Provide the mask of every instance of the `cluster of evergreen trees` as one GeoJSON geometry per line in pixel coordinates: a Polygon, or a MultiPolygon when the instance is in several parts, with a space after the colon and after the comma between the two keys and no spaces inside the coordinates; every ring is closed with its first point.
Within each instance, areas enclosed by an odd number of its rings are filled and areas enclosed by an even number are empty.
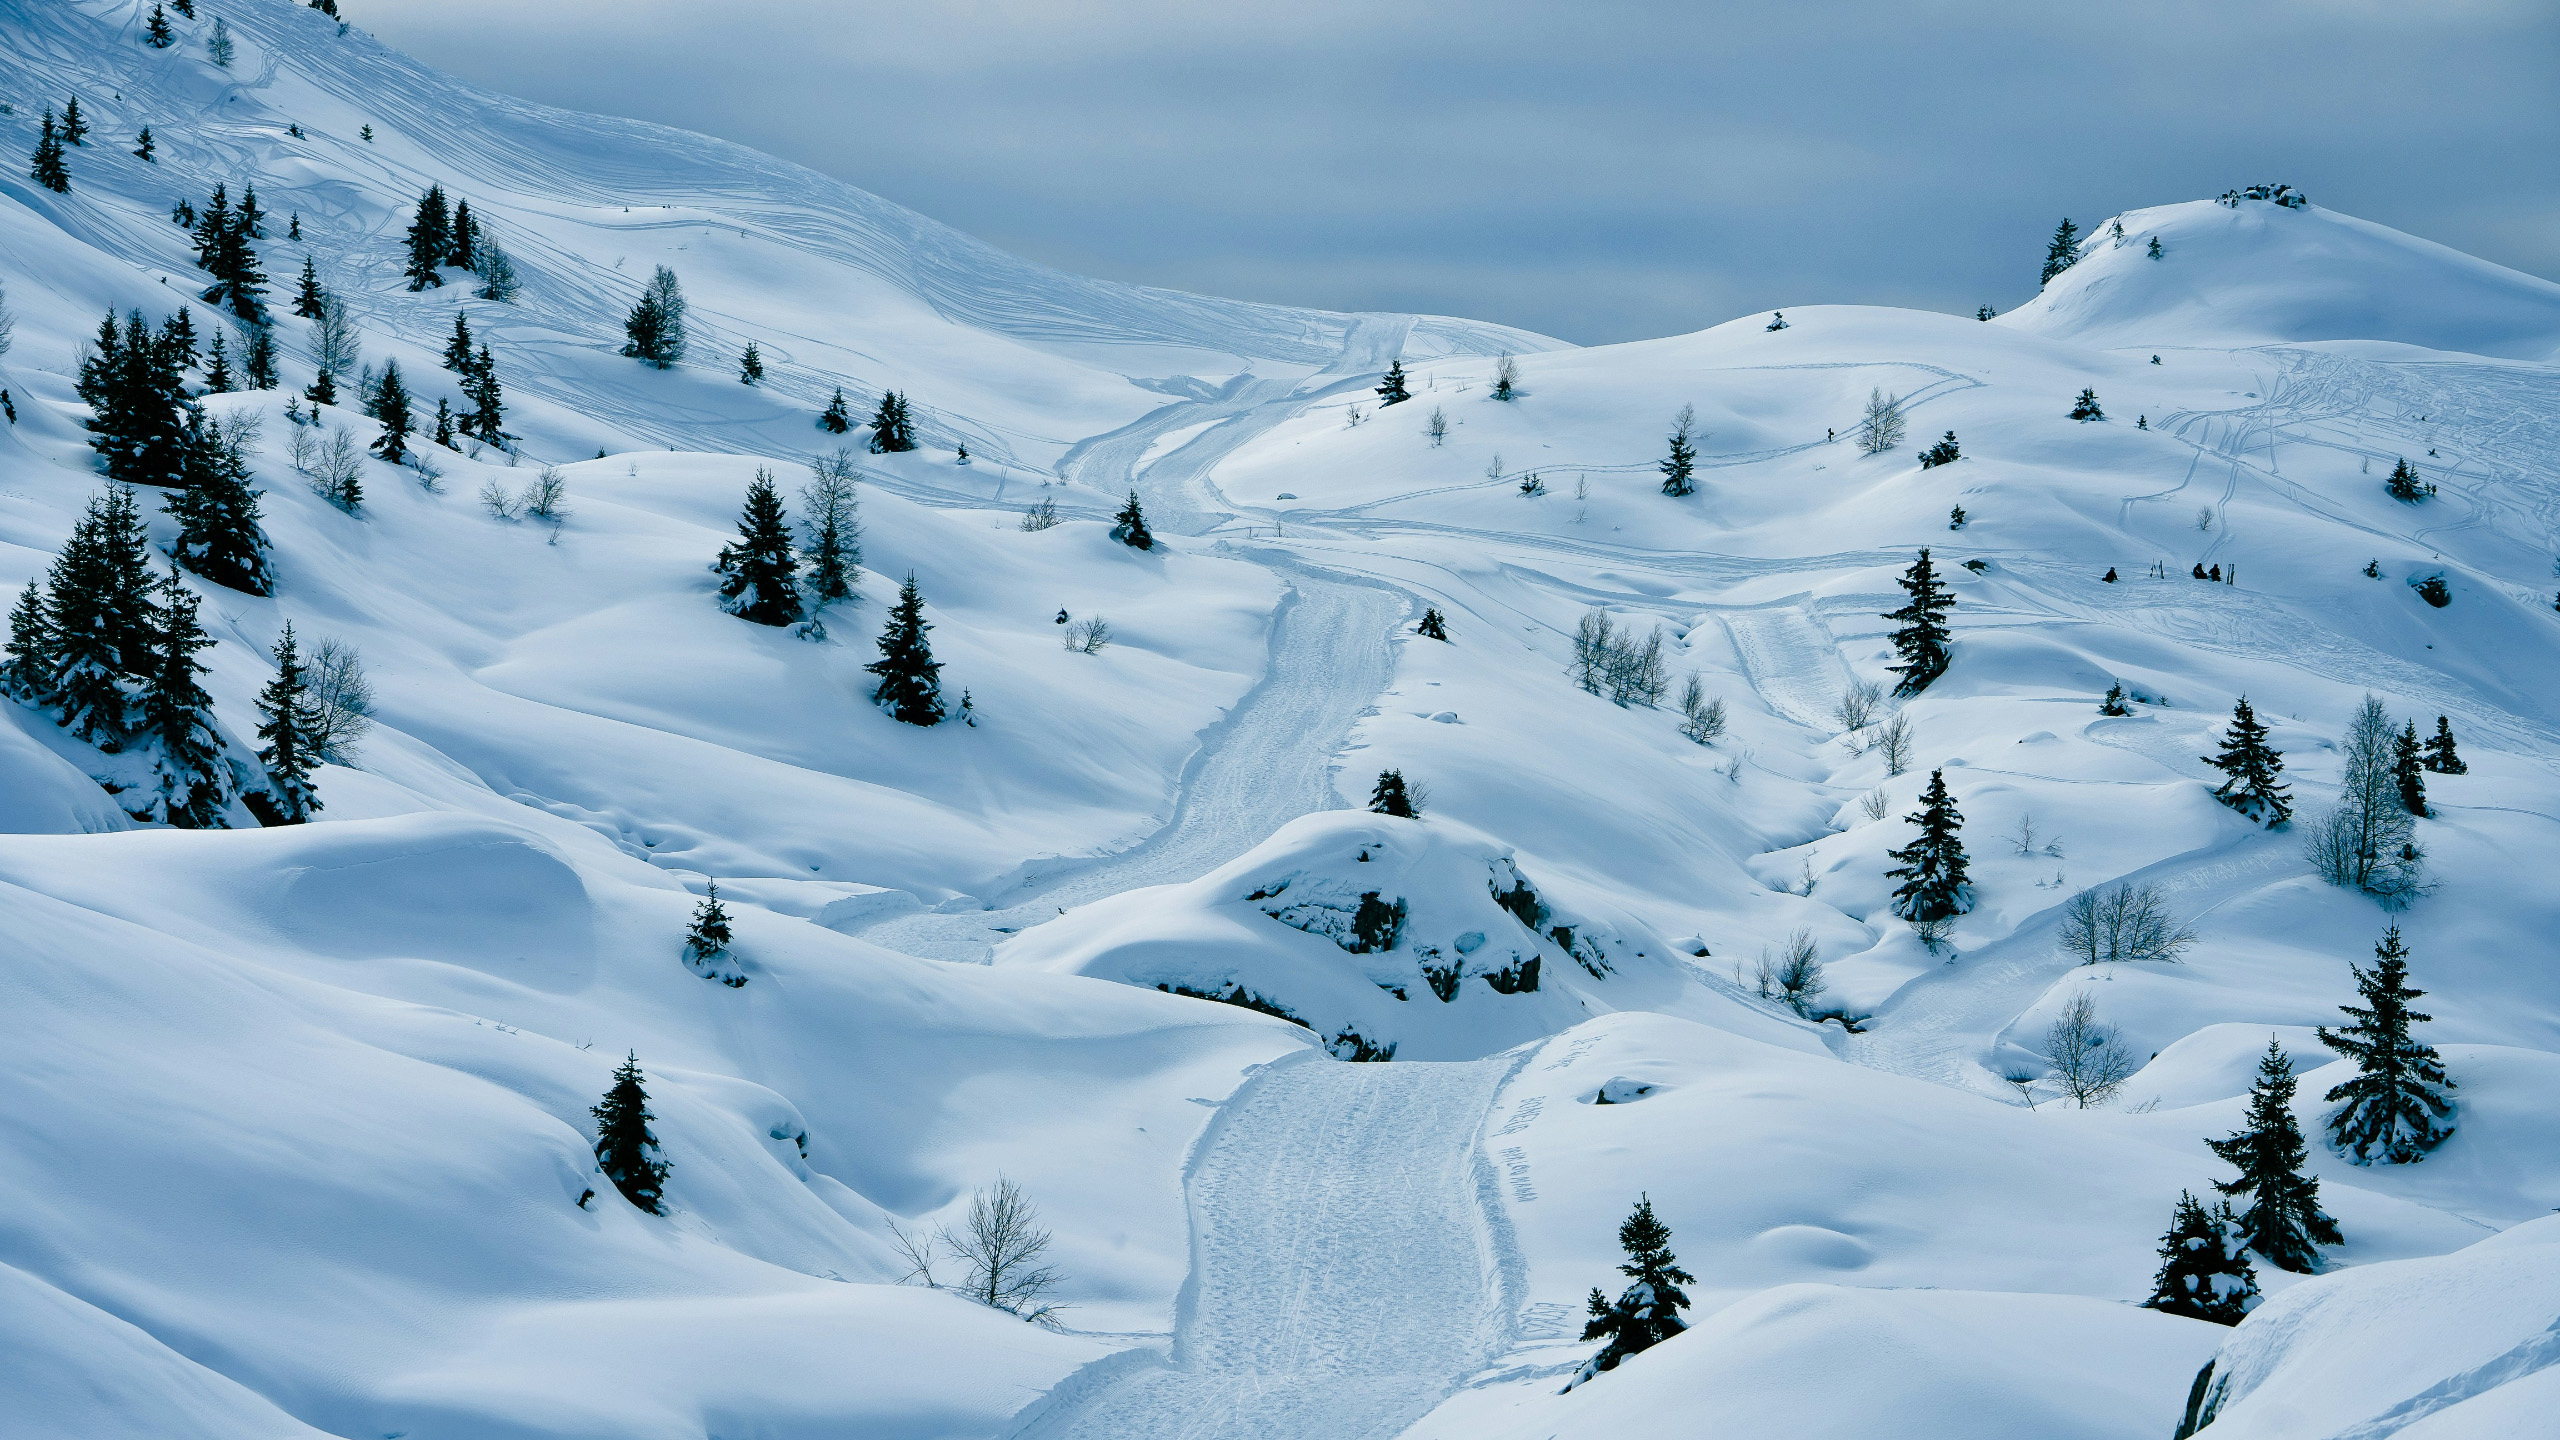
{"type": "Polygon", "coordinates": [[[193,226],[197,262],[214,280],[200,297],[208,303],[226,306],[246,322],[265,322],[264,289],[267,280],[250,241],[264,238],[263,217],[252,184],[245,186],[238,208],[231,207],[225,186],[218,185],[193,226]]]}
{"type": "MultiPolygon", "coordinates": [[[[58,125],[53,111],[48,107],[44,112],[37,143],[31,159],[29,175],[39,186],[56,193],[67,194],[71,187],[71,177],[65,161],[66,127],[58,125]]],[[[73,113],[76,119],[76,98],[73,113]]]]}
{"type": "Polygon", "coordinates": [[[626,343],[620,353],[662,370],[671,368],[682,360],[689,343],[685,321],[688,307],[677,276],[669,267],[659,265],[641,297],[626,318],[626,343]]]}
{"type": "Polygon", "coordinates": [[[442,268],[478,269],[480,265],[479,228],[466,201],[449,203],[440,185],[431,185],[419,201],[411,224],[406,233],[404,275],[412,292],[443,286],[442,268]]]}
{"type": "Polygon", "coordinates": [[[884,390],[871,423],[873,432],[870,443],[872,453],[900,453],[916,450],[917,444],[908,403],[903,393],[884,390]]]}
{"type": "MultiPolygon", "coordinates": [[[[484,341],[475,348],[466,317],[457,310],[454,329],[442,358],[445,368],[461,376],[461,389],[470,409],[461,416],[460,431],[489,445],[503,447],[511,437],[503,430],[504,396],[491,352],[484,341]]],[[[450,444],[449,439],[440,433],[437,443],[450,444]]]]}

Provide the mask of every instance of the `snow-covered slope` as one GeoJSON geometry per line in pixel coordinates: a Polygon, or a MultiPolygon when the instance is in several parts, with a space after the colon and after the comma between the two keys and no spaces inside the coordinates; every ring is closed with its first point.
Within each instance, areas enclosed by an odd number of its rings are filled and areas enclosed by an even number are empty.
{"type": "Polygon", "coordinates": [[[306,255],[430,404],[455,390],[436,360],[458,310],[495,353],[523,450],[434,451],[442,480],[370,462],[356,515],[322,501],[288,461],[286,395],[310,378],[308,325],[279,320],[288,389],[205,399],[265,424],[256,466],[279,582],[265,599],[203,585],[217,718],[245,738],[281,627],[358,646],[378,687],[380,729],[320,779],[320,824],[197,834],[134,826],[90,777],[113,766],[26,706],[0,705],[0,1147],[0,1383],[34,1435],[787,1436],[2166,1435],[2217,1343],[2235,1434],[2400,1414],[2430,1438],[2504,1434],[2553,1371],[2532,1339],[2536,1218],[2560,1202],[2560,978],[2544,960],[2560,911],[2560,622],[2550,596],[2560,539],[2560,289],[2328,211],[2200,202],[2125,213],[2040,298],[1993,323],[1844,304],[1590,351],[1463,320],[1302,312],[1085,281],[1023,263],[844,186],[701,137],[539,109],[463,87],[285,0],[203,0],[159,52],[134,0],[0,0],[0,141],[23,154],[42,106],[78,93],[93,128],[64,197],[0,173],[0,276],[20,323],[0,366],[0,583],[40,577],[98,484],[71,375],[102,310],[166,314],[201,284],[170,203],[255,180],[279,279],[306,255]],[[2316,1039],[2386,924],[2400,925],[2460,1102],[2456,1136],[2418,1167],[2310,1162],[2347,1237],[2320,1279],[2261,1269],[2270,1304],[2235,1335],[2138,1309],[2175,1195],[2206,1190],[2269,1035],[2294,1054],[2308,1133],[2345,1070],[2316,1039]],[[2396,914],[2315,878],[2294,833],[2260,831],[2211,799],[2204,757],[2240,694],[2268,721],[2306,815],[2334,797],[2346,719],[2368,691],[2424,731],[2447,716],[2470,770],[2427,777],[2430,892],[2396,914]],[[866,577],[816,642],[721,614],[707,570],[760,466],[796,488],[835,386],[913,397],[925,448],[861,464],[866,577]],[[1041,1207],[1068,1312],[1054,1333],[924,1285],[898,1251],[1004,1176],[1041,1207]],[[1568,1396],[1585,1293],[1616,1282],[1616,1223],[1648,1194],[1697,1280],[1691,1331],[1568,1396]],[[1900,758],[1837,718],[1860,682],[1886,682],[1895,577],[1926,544],[1956,588],[1954,667],[1910,701],[1900,758]],[[1933,952],[1889,912],[1888,853],[1933,769],[1961,805],[1979,903],[1933,952]],[[400,284],[398,232],[427,183],[469,200],[526,278],[515,306],[400,284]],[[2149,882],[2200,936],[2182,964],[2074,966],[2054,934],[2075,891],[2149,882]],[[966,725],[900,726],[868,704],[872,634],[910,571],[966,725]],[[637,1213],[593,1169],[587,1108],[636,1051],[673,1169],[666,1218],[637,1213]],[[2083,1111],[2054,1096],[2045,1025],[2085,994],[2141,1065],[2118,1098],[2083,1111]],[[1669,694],[1618,705],[1573,683],[1572,635],[1590,608],[1662,644],[1669,694]],[[664,373],[617,356],[622,310],[659,263],[692,297],[696,353],[664,373]],[[685,921],[710,881],[737,911],[739,988],[705,983],[678,956],[685,921]],[[560,525],[497,518],[473,500],[554,461],[568,488],[560,525]],[[1826,967],[1801,1016],[1757,980],[1762,959],[1804,942],[1826,967]],[[1696,407],[1700,493],[1666,498],[1656,462],[1680,408],[1696,407]],[[1911,433],[1875,456],[1848,438],[1871,391],[1901,397],[1911,433]],[[1387,767],[1429,789],[1420,821],[1358,808],[1387,767]],[[1158,524],[1154,551],[1114,544],[1104,519],[1134,489],[1158,524]],[[1699,744],[1670,706],[1692,672],[1728,724],[1699,744]],[[2433,1349],[2399,1343],[2433,1307],[2486,1319],[2433,1349]],[[1112,625],[1100,654],[1062,648],[1058,613],[1112,625]],[[1400,354],[1416,399],[1381,409],[1367,387],[1400,354]],[[2381,490],[2402,457],[2436,490],[2411,506],[2381,490]],[[2335,1353],[2426,1359],[2328,1380],[2335,1353]],[[1911,451],[1952,430],[1965,458],[1922,470],[1911,451]],[[204,56],[215,17],[239,47],[227,73],[204,56]],[[1523,393],[1490,398],[1507,349],[1523,393]],[[772,378],[735,379],[751,338],[772,378]]]}

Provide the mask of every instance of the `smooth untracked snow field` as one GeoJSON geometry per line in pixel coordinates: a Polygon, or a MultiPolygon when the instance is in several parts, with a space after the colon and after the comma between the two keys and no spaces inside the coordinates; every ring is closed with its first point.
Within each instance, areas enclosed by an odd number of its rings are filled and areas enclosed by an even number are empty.
{"type": "MultiPolygon", "coordinates": [[[[135,823],[96,778],[129,772],[24,703],[0,712],[0,1432],[51,1437],[1558,1437],[2169,1437],[2193,1404],[2227,1440],[2534,1435],[2553,1400],[2552,1210],[2560,1207],[2560,570],[2560,288],[2316,206],[2196,201],[2125,210],[2038,296],[1993,321],[1839,304],[1594,350],[1465,319],[1305,312],[1082,280],[1015,259],[856,190],[716,141],[477,93],[287,0],[202,0],[159,51],[137,0],[0,0],[0,280],[17,324],[0,364],[0,583],[41,582],[101,482],[73,377],[103,312],[166,316],[205,285],[171,204],[256,184],[284,386],[201,398],[208,415],[255,417],[273,597],[199,581],[217,723],[248,753],[281,628],[361,652],[377,728],[319,778],[314,825],[191,833],[135,823]],[[2236,1331],[2140,1308],[2179,1192],[2208,1195],[2270,1036],[2290,1052],[2322,1203],[2346,1236],[2311,1277],[2258,1265],[2266,1305],[2236,1331]],[[492,349],[516,446],[426,447],[437,475],[368,460],[353,514],[295,472],[287,403],[312,377],[312,326],[286,308],[304,258],[431,410],[461,393],[438,359],[458,313],[492,349]],[[2325,1093],[2353,1071],[2317,1037],[2395,923],[2458,1102],[2455,1135],[2418,1166],[2356,1165],[2324,1143],[2325,1093]],[[2445,716],[2469,770],[2427,775],[2426,890],[2395,911],[2318,877],[2301,833],[2338,795],[2348,723],[2367,693],[2424,736],[2445,716]],[[710,569],[760,468],[787,500],[839,446],[860,472],[862,579],[808,637],[723,614],[710,569]],[[1588,1292],[1619,1289],[1617,1225],[1646,1196],[1695,1279],[1688,1331],[1570,1393],[1588,1292]],[[1009,1180],[1051,1233],[1052,1327],[974,1302],[941,1233],[1009,1180]],[[1889,858],[1932,771],[1960,807],[1976,900],[1933,949],[1892,912],[1889,858]],[[400,236],[428,184],[466,200],[524,281],[513,304],[402,282],[400,236]],[[2176,962],[2079,964],[2057,941],[2076,893],[2148,884],[2195,941],[2176,962]],[[626,1054],[642,1065],[668,1176],[664,1217],[639,1212],[596,1169],[590,1111],[626,1054]],[[919,729],[871,705],[873,637],[912,572],[955,720],[919,729]],[[2209,756],[2244,694],[2283,753],[2300,820],[2270,832],[2214,801],[2209,756]],[[1925,545],[1955,594],[1953,667],[1918,697],[1891,696],[1897,579],[1925,545]],[[2085,1109],[2060,1094],[2047,1027],[2086,996],[2134,1069],[2085,1109]],[[1658,637],[1662,691],[1613,699],[1575,684],[1574,634],[1595,608],[1634,646],[1658,637]],[[623,314],[662,263],[691,299],[689,355],[663,372],[621,356],[623,314]],[[913,403],[922,448],[884,456],[814,423],[839,385],[860,422],[889,388],[913,403]],[[24,177],[41,110],[77,93],[92,130],[60,195],[24,177]],[[685,926],[712,883],[735,915],[734,989],[687,968],[685,926]],[[1698,493],[1666,497],[1658,466],[1679,411],[1694,406],[1698,493]],[[487,510],[552,466],[566,487],[555,523],[487,510]],[[1872,393],[1900,400],[1907,434],[1870,456],[1854,432],[1872,393]],[[1799,945],[1822,967],[1792,1006],[1759,976],[1799,945]],[[1419,819],[1367,811],[1384,769],[1420,799],[1419,819]],[[1136,493],[1158,544],[1118,544],[1109,518],[1136,493]],[[1064,646],[1058,614],[1111,627],[1094,654],[1064,646]],[[2382,489],[2404,458],[2434,492],[2412,505],[2382,489]],[[1401,357],[1414,399],[1382,407],[1371,387],[1401,357]],[[1689,677],[1725,723],[1683,733],[1689,677]],[[1952,431],[1964,458],[1924,470],[1915,452],[1952,431]]],[[[314,433],[379,434],[349,396],[314,433]]]]}

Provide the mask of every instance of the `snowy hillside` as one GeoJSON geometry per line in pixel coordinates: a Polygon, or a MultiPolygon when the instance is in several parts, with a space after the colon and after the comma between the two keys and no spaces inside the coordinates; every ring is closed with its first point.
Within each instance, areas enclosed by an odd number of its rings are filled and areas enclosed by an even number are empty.
{"type": "MultiPolygon", "coordinates": [[[[152,626],[197,602],[208,739],[242,785],[221,829],[137,819],[174,742],[145,727],[76,733],[68,668],[0,708],[0,1250],[0,1431],[41,1436],[796,1437],[2162,1436],[2484,1436],[2529,1433],[2551,1386],[2548,1213],[2560,1205],[2560,610],[2560,288],[2318,207],[2194,200],[2102,220],[2040,296],[1991,321],[1835,304],[1599,349],[1445,317],[1324,314],[1093,282],[1025,263],[849,187],[717,141],[476,92],[287,0],[196,0],[191,15],[135,0],[0,0],[0,281],[16,326],[0,361],[0,581],[75,616],[98,562],[100,316],[190,317],[186,394],[259,492],[271,595],[189,572],[159,588],[152,626]],[[2236,1172],[2208,1143],[2289,1117],[2335,1234],[2300,1272],[2256,1251],[2261,1306],[2236,1329],[2146,1307],[2172,1214],[2236,1172]],[[2448,1134],[2416,1163],[2357,1163],[2327,1129],[2356,1061],[2333,1037],[2393,925],[2445,1074],[2448,1134]],[[372,728],[314,767],[311,824],[251,826],[292,789],[263,750],[284,632],[362,658],[372,728]],[[1686,1328],[1584,1383],[1586,1296],[1622,1291],[1620,1224],[1643,1199],[1688,1274],[1686,1328]],[[212,302],[189,228],[215,192],[257,191],[278,384],[216,386],[210,341],[240,366],[259,332],[212,302]],[[757,623],[733,588],[779,544],[811,609],[827,471],[851,478],[860,569],[811,625],[757,623]],[[459,265],[412,284],[405,239],[429,186],[464,201],[521,281],[511,302],[459,265]],[[970,1215],[1009,1183],[1036,1208],[1049,1284],[971,1298],[970,1215]],[[1916,926],[1894,876],[1935,776],[1969,867],[1959,914],[1916,926]],[[1895,611],[1923,546],[1953,602],[1945,674],[1900,696],[1895,611]],[[2242,697],[2282,758],[2294,821],[2271,830],[2215,793],[2242,697]],[[2371,892],[2326,878],[2307,841],[2378,772],[2389,785],[2371,892]],[[691,347],[667,369],[624,356],[625,321],[659,266],[681,278],[691,347]],[[492,359],[511,441],[430,435],[479,382],[442,362],[458,315],[492,359]],[[597,1148],[627,1056],[645,1081],[663,1197],[597,1148]],[[2152,959],[2075,953],[2075,914],[2111,895],[2150,908],[2152,959]],[[920,725],[873,701],[900,643],[929,644],[946,719],[920,725]],[[292,308],[305,258],[361,348],[315,402],[323,323],[292,308]],[[412,465],[356,394],[396,360],[418,412],[412,465]],[[75,95],[88,130],[55,190],[20,163],[75,95]],[[2359,764],[2443,725],[2460,759],[2402,775],[2359,764]],[[919,448],[880,454],[885,393],[908,398],[919,448]],[[324,493],[337,434],[362,497],[324,493]],[[760,472],[788,529],[756,529],[760,472]]],[[[134,563],[189,553],[182,492],[142,485],[134,563]]],[[[36,624],[57,661],[89,632],[36,624]]]]}

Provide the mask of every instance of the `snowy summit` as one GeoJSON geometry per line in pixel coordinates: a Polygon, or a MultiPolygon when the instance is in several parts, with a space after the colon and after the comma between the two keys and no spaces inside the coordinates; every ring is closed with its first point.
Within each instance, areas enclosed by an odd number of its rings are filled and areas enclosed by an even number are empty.
{"type": "Polygon", "coordinates": [[[1674,337],[1593,348],[1450,316],[1312,311],[1084,279],[1017,258],[845,184],[705,136],[539,107],[464,85],[387,48],[329,0],[0,0],[0,601],[0,919],[0,1434],[33,1437],[697,1440],[701,1437],[2144,1440],[2547,1435],[2560,1385],[2560,516],[2560,288],[2261,184],[2075,223],[2020,247],[2020,303],[1972,316],[1809,302],[1674,337]]]}

